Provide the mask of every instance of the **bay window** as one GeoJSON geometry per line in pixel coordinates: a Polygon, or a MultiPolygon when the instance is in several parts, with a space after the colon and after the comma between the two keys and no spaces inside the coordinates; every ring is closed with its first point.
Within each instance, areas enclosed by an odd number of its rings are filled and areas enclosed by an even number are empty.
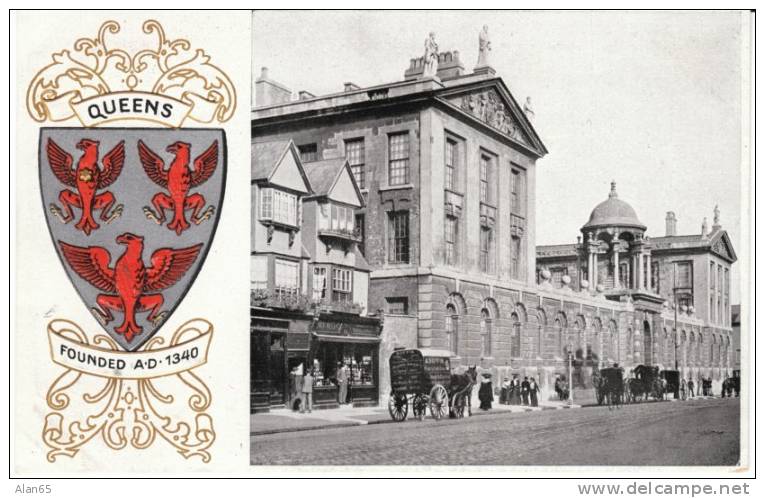
{"type": "Polygon", "coordinates": [[[271,188],[265,188],[261,190],[261,197],[260,220],[267,220],[291,226],[298,226],[298,199],[296,195],[271,188]]]}

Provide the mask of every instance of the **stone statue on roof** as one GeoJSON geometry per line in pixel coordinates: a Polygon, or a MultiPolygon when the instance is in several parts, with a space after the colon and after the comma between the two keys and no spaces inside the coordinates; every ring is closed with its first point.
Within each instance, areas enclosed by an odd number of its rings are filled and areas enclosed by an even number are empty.
{"type": "Polygon", "coordinates": [[[435,40],[435,33],[430,31],[428,38],[426,38],[424,45],[425,51],[423,59],[424,64],[423,73],[423,77],[435,77],[438,69],[438,46],[435,40]]]}
{"type": "Polygon", "coordinates": [[[485,24],[479,34],[479,50],[478,61],[476,67],[482,67],[489,66],[489,57],[491,49],[491,42],[489,36],[488,30],[488,26],[485,24]]]}
{"type": "Polygon", "coordinates": [[[530,121],[534,119],[535,117],[535,112],[534,112],[530,96],[527,96],[526,100],[523,107],[523,110],[525,114],[530,121]]]}
{"type": "Polygon", "coordinates": [[[713,220],[714,226],[719,226],[720,224],[720,214],[719,205],[716,204],[714,210],[714,216],[713,220]]]}

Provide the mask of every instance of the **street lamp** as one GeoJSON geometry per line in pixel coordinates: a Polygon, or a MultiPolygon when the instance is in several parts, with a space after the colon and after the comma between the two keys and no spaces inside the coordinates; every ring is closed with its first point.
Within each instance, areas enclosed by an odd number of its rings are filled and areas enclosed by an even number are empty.
{"type": "Polygon", "coordinates": [[[572,373],[573,351],[573,344],[569,342],[568,347],[568,370],[569,376],[568,374],[569,384],[569,405],[572,406],[573,404],[573,378],[572,373]]]}

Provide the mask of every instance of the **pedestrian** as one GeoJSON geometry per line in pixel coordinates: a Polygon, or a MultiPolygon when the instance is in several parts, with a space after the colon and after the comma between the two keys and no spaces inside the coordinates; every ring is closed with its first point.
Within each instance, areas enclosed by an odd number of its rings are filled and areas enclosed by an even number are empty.
{"type": "Polygon", "coordinates": [[[348,370],[346,364],[343,362],[338,362],[338,368],[336,376],[338,384],[338,401],[340,405],[345,404],[347,400],[348,384],[348,370]]]}
{"type": "Polygon", "coordinates": [[[538,394],[540,391],[538,384],[536,382],[534,377],[531,377],[529,384],[529,388],[530,402],[532,407],[538,407],[538,394]]]}
{"type": "Polygon", "coordinates": [[[500,398],[499,402],[506,405],[509,404],[509,399],[510,395],[509,394],[511,386],[509,378],[505,377],[501,385],[500,398]]]}
{"type": "Polygon", "coordinates": [[[527,376],[525,376],[523,381],[521,384],[521,388],[522,404],[527,407],[529,404],[530,384],[527,376]]]}
{"type": "Polygon", "coordinates": [[[302,365],[298,365],[293,368],[290,374],[290,405],[293,411],[297,411],[300,410],[302,403],[302,386],[303,382],[302,369],[302,365]]]}
{"type": "Polygon", "coordinates": [[[694,383],[691,376],[691,378],[689,378],[687,383],[688,389],[688,393],[690,398],[692,398],[695,396],[694,391],[694,383]]]}
{"type": "Polygon", "coordinates": [[[517,374],[514,374],[511,384],[510,395],[510,405],[521,405],[521,383],[519,378],[517,374]]]}
{"type": "Polygon", "coordinates": [[[494,395],[491,380],[491,374],[487,372],[482,373],[482,377],[479,389],[479,393],[480,409],[485,411],[491,409],[494,395]]]}
{"type": "Polygon", "coordinates": [[[306,369],[305,374],[303,378],[302,393],[301,398],[301,407],[300,412],[304,413],[306,409],[310,413],[312,412],[313,396],[313,386],[314,380],[313,371],[310,369],[306,369]]]}

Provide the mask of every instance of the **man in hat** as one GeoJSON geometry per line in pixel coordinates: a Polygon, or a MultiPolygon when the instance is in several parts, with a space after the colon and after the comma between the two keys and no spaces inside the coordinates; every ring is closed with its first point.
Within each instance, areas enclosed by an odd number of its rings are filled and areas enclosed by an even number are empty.
{"type": "Polygon", "coordinates": [[[529,404],[530,384],[527,376],[525,376],[523,381],[521,384],[521,388],[522,404],[527,407],[529,404]]]}
{"type": "Polygon", "coordinates": [[[343,362],[338,362],[338,368],[337,372],[336,377],[338,384],[338,401],[340,405],[345,404],[347,399],[348,385],[348,369],[347,365],[343,362]]]}
{"type": "Polygon", "coordinates": [[[538,394],[540,391],[538,384],[536,382],[534,377],[531,377],[529,383],[529,391],[531,406],[536,408],[538,405],[538,394]]]}
{"type": "Polygon", "coordinates": [[[304,413],[306,409],[310,413],[312,412],[313,396],[313,388],[314,378],[312,369],[305,368],[305,373],[303,380],[301,400],[301,405],[300,412],[304,413]]]}

